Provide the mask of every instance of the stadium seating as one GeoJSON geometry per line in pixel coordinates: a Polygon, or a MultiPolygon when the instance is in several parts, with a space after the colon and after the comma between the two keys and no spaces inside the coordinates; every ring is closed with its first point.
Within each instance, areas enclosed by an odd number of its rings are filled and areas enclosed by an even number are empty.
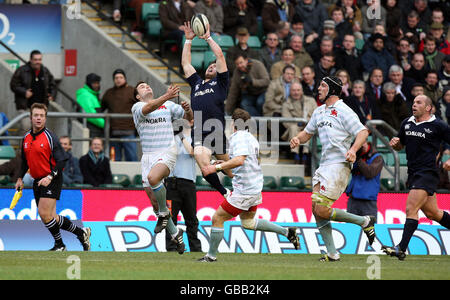
{"type": "Polygon", "coordinates": [[[142,19],[145,23],[145,21],[155,19],[159,19],[159,3],[143,3],[142,5],[141,16],[142,14],[142,19]]]}
{"type": "Polygon", "coordinates": [[[115,184],[119,184],[123,187],[128,187],[131,183],[131,181],[128,175],[124,174],[113,174],[112,179],[112,183],[115,184]]]}
{"type": "Polygon", "coordinates": [[[232,186],[232,178],[231,178],[227,176],[225,176],[223,182],[223,184],[225,188],[229,188],[229,190],[232,186]]]}
{"type": "Polygon", "coordinates": [[[9,183],[10,182],[10,178],[9,175],[0,175],[0,185],[5,185],[9,183]]]}
{"type": "Polygon", "coordinates": [[[234,45],[233,39],[231,36],[227,35],[219,35],[221,36],[214,35],[212,38],[221,48],[224,52],[226,51],[234,45]]]}
{"type": "MultiPolygon", "coordinates": [[[[395,190],[395,186],[394,179],[392,178],[381,178],[380,181],[381,187],[388,191],[393,191],[395,190]]],[[[400,190],[405,190],[406,188],[406,187],[405,183],[401,180],[400,181],[400,190]]]]}
{"type": "Polygon", "coordinates": [[[142,181],[142,175],[138,174],[137,174],[133,177],[133,181],[131,186],[134,187],[141,187],[143,186],[142,181]]]}
{"type": "Polygon", "coordinates": [[[70,183],[70,187],[78,188],[82,189],[87,188],[85,189],[93,188],[93,185],[89,184],[76,183],[72,183],[71,185],[70,183]]]}
{"type": "Polygon", "coordinates": [[[15,157],[16,155],[13,147],[9,145],[1,145],[0,148],[0,159],[10,159],[15,157]]]}
{"type": "Polygon", "coordinates": [[[277,185],[276,180],[274,176],[264,176],[263,186],[263,190],[275,190],[277,189],[277,185]]]}
{"type": "Polygon", "coordinates": [[[196,177],[196,185],[197,189],[202,190],[211,190],[213,189],[211,185],[202,177],[204,176],[199,175],[197,176],[196,177]]]}
{"type": "Polygon", "coordinates": [[[297,176],[283,176],[281,177],[280,178],[280,189],[283,190],[300,190],[305,188],[304,178],[297,176]]]}
{"type": "MultiPolygon", "coordinates": [[[[251,48],[259,50],[262,47],[261,42],[258,36],[250,36],[247,42],[248,46],[251,48]]],[[[239,41],[237,39],[235,43],[237,45],[239,41]]]]}

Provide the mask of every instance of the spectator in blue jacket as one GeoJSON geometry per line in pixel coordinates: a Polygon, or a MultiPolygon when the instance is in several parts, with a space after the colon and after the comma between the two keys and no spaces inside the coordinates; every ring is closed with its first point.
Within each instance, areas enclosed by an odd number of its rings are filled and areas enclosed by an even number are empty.
{"type": "Polygon", "coordinates": [[[69,158],[63,170],[63,185],[69,185],[75,183],[79,183],[79,184],[83,183],[83,177],[79,166],[79,162],[78,158],[74,157],[71,152],[72,148],[72,142],[69,136],[61,136],[59,140],[62,147],[66,152],[68,154],[69,158]]]}
{"type": "MultiPolygon", "coordinates": [[[[1,128],[6,125],[9,121],[5,113],[1,112],[0,113],[0,128],[1,128]]],[[[0,145],[10,145],[8,141],[9,140],[0,140],[0,145]]],[[[7,131],[2,135],[4,136],[8,136],[8,131],[7,131]]]]}
{"type": "Polygon", "coordinates": [[[384,78],[388,78],[388,72],[390,67],[396,63],[394,58],[385,47],[385,37],[378,33],[371,35],[369,41],[371,44],[367,51],[362,55],[361,60],[362,65],[365,72],[369,73],[375,68],[379,68],[383,70],[383,74],[384,78]]]}
{"type": "Polygon", "coordinates": [[[366,141],[357,153],[357,158],[352,170],[352,178],[350,184],[347,186],[346,193],[349,197],[347,205],[347,211],[360,216],[369,215],[377,216],[377,198],[380,188],[380,179],[381,173],[384,163],[382,156],[372,147],[371,143],[366,141]]]}

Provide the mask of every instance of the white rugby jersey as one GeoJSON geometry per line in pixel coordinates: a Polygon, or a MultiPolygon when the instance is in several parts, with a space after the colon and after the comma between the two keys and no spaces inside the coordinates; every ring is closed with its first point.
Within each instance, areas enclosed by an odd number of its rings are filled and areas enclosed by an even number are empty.
{"type": "Polygon", "coordinates": [[[232,171],[234,175],[232,181],[233,189],[233,193],[245,195],[253,195],[261,193],[263,186],[263,173],[258,159],[260,146],[257,140],[252,134],[245,130],[239,130],[231,135],[229,140],[230,146],[229,154],[230,158],[245,155],[246,157],[243,165],[235,168],[232,171]]]}
{"type": "Polygon", "coordinates": [[[150,152],[159,152],[169,148],[174,144],[174,135],[173,131],[172,120],[179,119],[184,116],[184,110],[181,106],[171,101],[168,101],[154,111],[146,115],[143,115],[142,110],[146,103],[142,102],[135,103],[131,109],[133,116],[134,123],[140,137],[142,150],[143,153],[150,152]]]}
{"type": "Polygon", "coordinates": [[[320,165],[327,165],[337,163],[346,162],[346,155],[356,135],[362,130],[367,129],[360,121],[356,113],[341,100],[338,100],[336,103],[328,107],[324,104],[315,109],[312,116],[305,129],[308,134],[314,134],[318,132],[320,141],[322,145],[322,155],[320,165]]]}

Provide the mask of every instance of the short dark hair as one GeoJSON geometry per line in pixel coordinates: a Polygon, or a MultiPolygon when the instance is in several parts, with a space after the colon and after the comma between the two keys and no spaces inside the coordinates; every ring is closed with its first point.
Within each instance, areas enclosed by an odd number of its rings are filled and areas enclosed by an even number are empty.
{"type": "Polygon", "coordinates": [[[102,142],[102,146],[104,146],[104,143],[103,138],[97,136],[92,138],[91,139],[89,142],[89,146],[91,146],[93,141],[94,140],[98,139],[99,140],[102,142]]]}
{"type": "Polygon", "coordinates": [[[242,52],[238,54],[234,57],[234,61],[235,61],[239,58],[242,57],[244,59],[248,59],[248,57],[247,53],[242,52]]]}
{"type": "Polygon", "coordinates": [[[62,136],[59,137],[60,141],[62,139],[68,139],[69,141],[69,145],[72,145],[72,141],[70,137],[66,135],[62,136]]]}
{"type": "Polygon", "coordinates": [[[287,69],[290,69],[296,73],[295,67],[291,65],[286,65],[282,70],[283,75],[287,69]]]}
{"type": "Polygon", "coordinates": [[[144,81],[140,80],[140,82],[139,80],[135,86],[134,91],[134,97],[137,101],[139,99],[135,98],[137,97],[138,93],[137,87],[141,84],[143,83],[147,83],[144,81]]]}
{"type": "Polygon", "coordinates": [[[38,50],[34,50],[32,51],[31,51],[30,55],[30,59],[32,59],[34,55],[41,55],[42,53],[38,50]]]}

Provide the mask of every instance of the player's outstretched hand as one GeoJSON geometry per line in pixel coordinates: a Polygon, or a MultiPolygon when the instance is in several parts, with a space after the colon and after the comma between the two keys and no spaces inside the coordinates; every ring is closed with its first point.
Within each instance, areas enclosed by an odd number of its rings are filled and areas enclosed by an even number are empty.
{"type": "Polygon", "coordinates": [[[185,37],[187,40],[191,40],[196,36],[191,27],[191,25],[189,21],[188,22],[184,22],[184,29],[185,37]]]}
{"type": "Polygon", "coordinates": [[[179,93],[180,89],[177,85],[171,84],[173,85],[170,85],[166,93],[166,94],[169,100],[170,99],[175,98],[179,96],[179,93]]]}
{"type": "Polygon", "coordinates": [[[290,141],[290,148],[293,149],[300,145],[300,142],[298,138],[297,137],[293,137],[290,141]]]}
{"type": "Polygon", "coordinates": [[[351,162],[349,163],[354,163],[356,160],[356,153],[352,150],[350,148],[346,154],[346,161],[351,162]]]}
{"type": "Polygon", "coordinates": [[[181,101],[181,105],[184,110],[186,111],[190,111],[191,108],[189,103],[186,101],[181,101]]]}
{"type": "Polygon", "coordinates": [[[208,23],[206,27],[207,27],[207,29],[204,35],[198,37],[205,40],[207,40],[210,36],[210,24],[208,23]]]}

